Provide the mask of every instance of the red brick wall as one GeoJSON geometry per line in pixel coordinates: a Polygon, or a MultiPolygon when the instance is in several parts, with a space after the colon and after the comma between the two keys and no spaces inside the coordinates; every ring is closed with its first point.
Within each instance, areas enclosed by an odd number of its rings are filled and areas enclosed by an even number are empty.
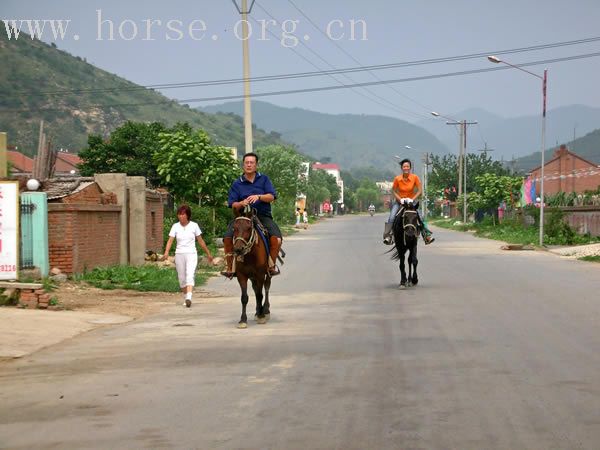
{"type": "Polygon", "coordinates": [[[151,192],[147,192],[146,197],[146,250],[150,250],[158,253],[162,253],[164,244],[163,239],[163,223],[164,209],[161,196],[159,194],[151,192]]]}
{"type": "MultiPolygon", "coordinates": [[[[596,166],[592,165],[570,153],[566,153],[545,165],[544,172],[544,190],[547,195],[563,192],[569,193],[572,192],[582,193],[587,190],[596,190],[600,185],[600,169],[596,166]]],[[[534,179],[539,179],[541,171],[538,169],[531,173],[534,179]]],[[[539,181],[536,185],[537,194],[539,195],[540,189],[539,181]]]]}
{"type": "Polygon", "coordinates": [[[49,227],[49,246],[50,268],[57,267],[69,274],[82,272],[100,266],[118,264],[120,253],[120,222],[121,206],[113,205],[82,205],[49,203],[48,217],[49,227]]]}

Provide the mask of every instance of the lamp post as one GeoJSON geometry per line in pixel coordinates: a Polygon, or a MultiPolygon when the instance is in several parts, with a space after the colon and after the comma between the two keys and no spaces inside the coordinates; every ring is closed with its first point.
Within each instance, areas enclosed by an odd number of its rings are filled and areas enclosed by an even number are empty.
{"type": "Polygon", "coordinates": [[[422,175],[423,185],[423,218],[426,218],[428,214],[428,168],[430,164],[429,156],[429,152],[423,151],[417,149],[413,149],[410,145],[405,145],[405,148],[409,150],[415,150],[421,153],[423,165],[422,171],[423,177],[422,175]]]}
{"type": "Polygon", "coordinates": [[[256,0],[252,0],[250,7],[249,9],[246,2],[249,0],[241,0],[241,7],[239,7],[236,0],[232,0],[238,11],[242,17],[242,29],[243,37],[242,41],[243,47],[243,67],[244,89],[244,117],[245,139],[245,153],[249,153],[253,152],[252,120],[251,112],[250,81],[249,45],[249,36],[248,17],[256,0]]]}
{"type": "Polygon", "coordinates": [[[535,77],[542,81],[542,125],[541,148],[541,158],[540,181],[540,213],[539,236],[539,245],[543,247],[544,227],[544,177],[545,155],[546,120],[547,90],[547,69],[544,69],[543,76],[537,74],[502,60],[495,56],[488,56],[487,59],[491,62],[498,64],[499,63],[505,64],[535,77]]]}

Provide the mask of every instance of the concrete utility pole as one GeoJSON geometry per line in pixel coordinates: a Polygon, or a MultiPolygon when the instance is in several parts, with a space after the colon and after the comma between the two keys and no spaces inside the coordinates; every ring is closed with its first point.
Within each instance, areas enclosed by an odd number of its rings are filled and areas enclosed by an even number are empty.
{"type": "Polygon", "coordinates": [[[253,0],[249,9],[247,5],[248,0],[241,0],[241,9],[237,4],[236,0],[232,0],[238,11],[242,17],[242,31],[243,35],[242,39],[243,47],[243,67],[244,89],[244,116],[245,138],[245,153],[249,153],[253,152],[253,139],[252,126],[250,82],[249,41],[248,13],[249,15],[256,0],[253,0]]]}
{"type": "Polygon", "coordinates": [[[467,164],[466,159],[467,149],[466,151],[467,143],[467,125],[476,125],[478,121],[468,122],[465,120],[461,121],[445,122],[449,125],[460,125],[460,140],[458,164],[459,168],[459,187],[458,194],[459,196],[464,193],[463,198],[463,223],[466,223],[467,219],[467,164]]]}
{"type": "Polygon", "coordinates": [[[428,167],[433,164],[430,159],[430,152],[425,152],[422,159],[423,165],[423,201],[424,199],[423,206],[423,217],[426,218],[428,214],[428,167]]]}

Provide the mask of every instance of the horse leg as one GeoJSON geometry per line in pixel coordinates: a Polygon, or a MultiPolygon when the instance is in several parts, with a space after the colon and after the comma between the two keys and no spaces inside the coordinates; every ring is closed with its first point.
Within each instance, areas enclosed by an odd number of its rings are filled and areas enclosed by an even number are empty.
{"type": "Polygon", "coordinates": [[[247,283],[248,279],[245,275],[239,274],[238,273],[237,277],[241,290],[242,315],[238,323],[237,328],[243,329],[247,327],[247,320],[246,309],[248,301],[247,287],[247,283]]]}
{"type": "Polygon", "coordinates": [[[264,275],[263,278],[258,280],[253,280],[253,288],[255,293],[256,299],[256,312],[257,310],[256,320],[258,324],[266,324],[267,320],[265,318],[263,304],[263,291],[262,293],[264,282],[264,275]]]}
{"type": "Polygon", "coordinates": [[[400,287],[402,288],[406,287],[407,279],[406,275],[405,262],[405,251],[404,249],[400,252],[399,265],[401,274],[401,278],[400,287]]]}
{"type": "Polygon", "coordinates": [[[418,283],[417,267],[418,263],[417,252],[417,244],[415,244],[411,250],[411,254],[413,270],[411,281],[412,281],[413,286],[416,286],[418,283]]]}
{"type": "Polygon", "coordinates": [[[270,318],[270,312],[269,291],[271,283],[271,277],[265,277],[264,288],[265,294],[263,306],[263,312],[266,320],[268,321],[270,318]]]}

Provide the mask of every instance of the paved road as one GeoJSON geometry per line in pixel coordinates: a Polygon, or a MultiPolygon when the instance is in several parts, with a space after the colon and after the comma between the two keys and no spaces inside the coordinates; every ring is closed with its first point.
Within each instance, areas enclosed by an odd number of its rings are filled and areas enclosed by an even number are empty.
{"type": "Polygon", "coordinates": [[[398,291],[399,271],[379,245],[383,216],[336,218],[286,241],[288,256],[283,275],[275,279],[272,294],[272,319],[266,327],[252,323],[246,331],[234,328],[241,310],[235,283],[215,279],[208,288],[226,295],[197,301],[189,311],[176,304],[159,316],[117,327],[99,329],[19,361],[0,365],[0,448],[49,448],[317,449],[561,449],[600,449],[600,266],[537,252],[501,252],[498,242],[476,239],[467,234],[438,230],[436,244],[420,248],[420,286],[410,290],[398,291]]]}

